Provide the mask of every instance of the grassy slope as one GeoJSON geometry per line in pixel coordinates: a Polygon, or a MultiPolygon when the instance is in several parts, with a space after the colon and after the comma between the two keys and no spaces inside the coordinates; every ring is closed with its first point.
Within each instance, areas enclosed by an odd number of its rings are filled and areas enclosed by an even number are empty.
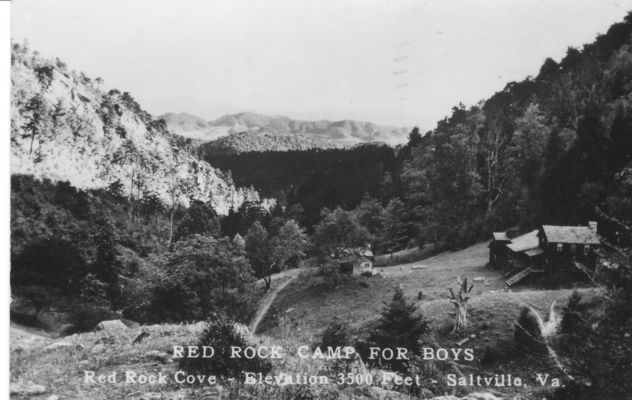
{"type": "MultiPolygon", "coordinates": [[[[430,344],[447,348],[457,347],[456,342],[474,333],[477,337],[463,346],[475,349],[475,362],[467,364],[440,363],[439,368],[446,373],[456,373],[455,367],[464,374],[471,373],[486,375],[498,373],[512,373],[530,380],[530,386],[535,384],[534,373],[547,372],[558,377],[562,375],[544,352],[527,354],[516,350],[513,339],[514,325],[523,306],[528,305],[537,310],[544,320],[548,316],[551,305],[555,300],[555,310],[559,313],[574,289],[540,290],[532,285],[524,285],[508,290],[503,280],[502,273],[485,268],[488,257],[487,243],[481,243],[459,251],[444,253],[418,262],[383,268],[382,274],[371,278],[361,277],[348,277],[346,282],[334,291],[324,278],[305,273],[281,292],[261,326],[261,331],[273,337],[281,337],[284,330],[277,322],[281,316],[288,315],[305,337],[316,340],[322,331],[335,316],[349,322],[359,336],[378,319],[385,302],[391,299],[395,287],[401,286],[407,296],[415,302],[426,317],[431,320],[432,333],[425,339],[430,344]],[[456,287],[456,277],[466,275],[470,280],[476,277],[484,277],[485,282],[475,283],[469,306],[469,318],[470,326],[467,331],[456,337],[451,335],[451,313],[454,307],[448,300],[448,287],[456,287]],[[493,362],[485,364],[480,363],[487,346],[498,351],[499,355],[493,362]],[[417,299],[418,291],[423,291],[422,301],[417,299]]],[[[579,290],[586,299],[598,299],[598,289],[580,286],[579,290]]],[[[503,389],[501,393],[506,395],[524,393],[524,389],[503,389]]],[[[539,388],[531,387],[532,394],[537,395],[539,388]]]]}
{"type": "Polygon", "coordinates": [[[488,270],[485,266],[488,256],[486,244],[478,244],[460,251],[444,253],[422,261],[381,268],[382,274],[370,278],[353,276],[343,277],[346,281],[342,286],[333,291],[330,284],[323,277],[311,276],[307,272],[293,284],[283,290],[272,308],[271,312],[261,328],[264,332],[266,327],[273,329],[269,334],[274,336],[274,310],[278,313],[293,308],[292,315],[306,329],[315,333],[324,328],[323,321],[328,321],[335,315],[359,328],[377,318],[385,302],[389,302],[396,287],[401,286],[407,296],[416,300],[419,291],[423,291],[423,300],[417,304],[445,298],[448,293],[447,288],[456,286],[456,278],[465,273],[470,279],[477,277],[485,277],[484,284],[475,284],[472,294],[476,296],[491,290],[500,290],[506,286],[498,273],[488,270]]]}

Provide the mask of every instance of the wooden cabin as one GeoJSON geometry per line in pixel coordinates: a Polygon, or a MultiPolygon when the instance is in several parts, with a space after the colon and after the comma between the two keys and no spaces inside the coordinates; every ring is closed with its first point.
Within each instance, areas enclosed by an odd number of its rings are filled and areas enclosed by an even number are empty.
{"type": "Polygon", "coordinates": [[[506,232],[493,232],[493,239],[488,246],[489,250],[489,267],[492,269],[502,269],[505,267],[507,259],[507,244],[511,243],[511,241],[508,237],[506,232]]]}
{"type": "Polygon", "coordinates": [[[563,226],[543,225],[538,231],[539,245],[543,252],[545,257],[545,268],[554,268],[557,266],[571,263],[576,261],[589,268],[594,268],[596,259],[595,249],[600,246],[600,241],[598,236],[596,223],[591,223],[591,226],[563,226]]]}
{"type": "Polygon", "coordinates": [[[367,273],[374,274],[374,262],[375,260],[374,255],[369,246],[364,247],[352,248],[345,247],[337,248],[332,255],[332,258],[338,262],[339,266],[339,272],[342,274],[359,274],[367,273]]]}
{"type": "Polygon", "coordinates": [[[506,283],[511,286],[536,273],[568,273],[584,267],[590,269],[594,268],[596,257],[595,250],[600,244],[596,222],[590,222],[588,226],[564,226],[544,225],[537,229],[511,239],[500,232],[494,232],[494,238],[490,244],[490,268],[505,270],[506,283]]]}

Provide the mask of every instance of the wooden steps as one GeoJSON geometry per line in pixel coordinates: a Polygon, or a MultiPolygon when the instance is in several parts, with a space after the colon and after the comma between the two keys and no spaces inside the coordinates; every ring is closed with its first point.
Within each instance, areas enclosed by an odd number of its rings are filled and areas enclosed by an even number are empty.
{"type": "Polygon", "coordinates": [[[533,270],[531,267],[527,267],[505,280],[506,284],[510,287],[514,285],[525,278],[533,272],[533,270]]]}

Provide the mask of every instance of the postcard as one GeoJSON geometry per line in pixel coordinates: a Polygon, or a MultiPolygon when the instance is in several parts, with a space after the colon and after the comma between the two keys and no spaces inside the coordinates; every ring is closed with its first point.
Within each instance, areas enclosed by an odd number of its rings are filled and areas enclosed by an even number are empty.
{"type": "Polygon", "coordinates": [[[331,1],[14,0],[11,5],[10,82],[10,229],[10,398],[51,400],[266,399],[608,400],[632,399],[632,1],[331,1]]]}

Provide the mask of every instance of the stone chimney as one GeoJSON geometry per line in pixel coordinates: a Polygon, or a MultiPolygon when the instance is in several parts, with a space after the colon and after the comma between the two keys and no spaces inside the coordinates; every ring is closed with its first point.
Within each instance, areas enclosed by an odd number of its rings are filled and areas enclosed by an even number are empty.
{"type": "Polygon", "coordinates": [[[597,233],[597,229],[598,225],[596,221],[589,221],[588,224],[589,228],[595,233],[597,233]]]}

